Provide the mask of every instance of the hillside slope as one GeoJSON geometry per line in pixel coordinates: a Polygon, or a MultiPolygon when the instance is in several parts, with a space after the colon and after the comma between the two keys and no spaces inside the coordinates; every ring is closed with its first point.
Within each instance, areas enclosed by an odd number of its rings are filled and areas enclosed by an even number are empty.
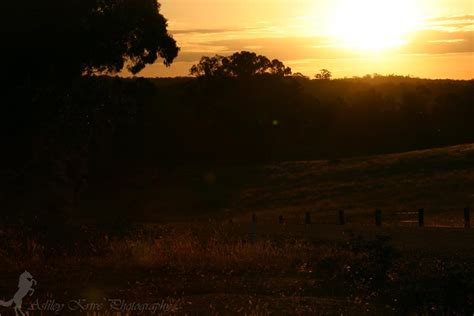
{"type": "Polygon", "coordinates": [[[461,225],[463,208],[474,202],[474,144],[463,145],[403,153],[330,161],[304,161],[269,164],[263,167],[259,185],[243,190],[238,206],[274,215],[273,213],[301,216],[303,212],[309,211],[321,220],[335,221],[335,211],[344,210],[354,218],[366,218],[365,214],[373,214],[374,209],[379,208],[390,214],[399,211],[415,211],[422,207],[426,210],[428,219],[435,220],[440,224],[461,225]]]}
{"type": "Polygon", "coordinates": [[[356,222],[372,221],[372,214],[377,207],[383,210],[385,219],[389,214],[399,211],[417,211],[420,207],[426,210],[427,224],[433,221],[443,225],[462,225],[463,208],[474,202],[474,144],[463,145],[403,153],[338,160],[300,161],[239,165],[219,165],[199,164],[168,168],[152,168],[135,171],[131,174],[119,174],[111,176],[105,180],[90,185],[81,205],[81,214],[104,215],[108,218],[122,214],[149,221],[189,220],[195,218],[233,218],[237,220],[241,216],[247,220],[249,212],[257,212],[262,220],[267,216],[273,223],[278,215],[283,215],[290,220],[303,217],[304,212],[310,211],[315,221],[333,223],[339,210],[345,210],[349,220],[356,222]]]}

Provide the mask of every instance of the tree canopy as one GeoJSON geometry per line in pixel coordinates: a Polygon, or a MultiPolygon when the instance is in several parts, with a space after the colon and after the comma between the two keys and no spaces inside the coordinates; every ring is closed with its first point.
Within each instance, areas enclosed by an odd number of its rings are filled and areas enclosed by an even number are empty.
{"type": "Polygon", "coordinates": [[[315,75],[315,79],[322,80],[330,80],[332,78],[332,74],[329,70],[325,69],[321,69],[320,72],[315,75]]]}
{"type": "Polygon", "coordinates": [[[160,4],[155,0],[50,0],[44,1],[24,0],[22,1],[5,1],[1,6],[3,16],[0,23],[0,33],[4,45],[0,54],[8,75],[25,77],[50,75],[57,76],[78,76],[82,74],[99,72],[116,73],[126,68],[135,75],[148,64],[154,63],[160,56],[166,65],[170,65],[177,56],[179,49],[175,41],[167,30],[167,21],[160,12],[160,4]]]}
{"type": "Polygon", "coordinates": [[[237,52],[230,56],[225,56],[217,55],[213,57],[209,57],[205,56],[201,58],[200,62],[192,67],[190,71],[191,75],[199,77],[250,77],[260,75],[266,75],[281,76],[291,75],[291,68],[287,67],[280,61],[276,59],[271,60],[264,56],[251,52],[244,51],[240,52],[237,52]]]}

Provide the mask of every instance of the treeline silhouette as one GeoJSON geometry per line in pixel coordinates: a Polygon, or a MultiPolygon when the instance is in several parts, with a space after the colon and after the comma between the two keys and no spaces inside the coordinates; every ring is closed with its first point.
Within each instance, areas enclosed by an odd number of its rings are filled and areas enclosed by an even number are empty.
{"type": "Polygon", "coordinates": [[[124,161],[125,165],[137,163],[225,162],[283,160],[323,159],[403,151],[470,142],[474,142],[474,81],[431,80],[394,76],[373,76],[362,78],[327,80],[311,80],[298,76],[265,76],[156,79],[129,79],[106,77],[86,77],[78,79],[68,88],[51,86],[31,94],[19,88],[9,91],[16,105],[6,108],[1,122],[7,137],[3,158],[9,161],[5,166],[22,166],[33,158],[45,154],[59,157],[66,152],[78,152],[90,164],[101,161],[108,167],[115,161],[124,161]]]}
{"type": "MultiPolygon", "coordinates": [[[[474,81],[430,80],[405,77],[376,75],[359,78],[330,80],[330,71],[321,71],[314,81],[299,74],[291,75],[285,66],[277,61],[262,60],[262,66],[251,65],[255,71],[229,72],[225,75],[176,78],[137,79],[101,76],[78,77],[65,84],[47,81],[40,85],[24,84],[11,85],[4,95],[8,101],[1,117],[2,136],[1,203],[5,210],[1,219],[2,223],[18,223],[34,232],[40,232],[53,241],[62,236],[62,240],[74,240],[76,236],[71,226],[86,208],[78,207],[85,191],[89,191],[89,199],[102,200],[103,191],[93,189],[95,184],[115,179],[114,190],[120,190],[120,179],[134,178],[136,170],[193,164],[238,163],[260,163],[267,161],[326,159],[395,152],[470,142],[474,142],[474,81]]],[[[141,217],[134,205],[125,205],[120,211],[108,209],[87,214],[117,233],[141,217]]],[[[250,57],[260,59],[256,54],[250,57]]]]}
{"type": "Polygon", "coordinates": [[[474,141],[474,128],[470,122],[474,116],[474,81],[426,80],[393,76],[389,77],[376,76],[367,78],[332,80],[309,80],[298,77],[267,77],[195,79],[156,79],[152,81],[160,106],[149,103],[145,110],[145,147],[154,152],[152,156],[166,158],[170,160],[237,161],[241,160],[248,161],[333,158],[401,151],[447,145],[474,141]]]}

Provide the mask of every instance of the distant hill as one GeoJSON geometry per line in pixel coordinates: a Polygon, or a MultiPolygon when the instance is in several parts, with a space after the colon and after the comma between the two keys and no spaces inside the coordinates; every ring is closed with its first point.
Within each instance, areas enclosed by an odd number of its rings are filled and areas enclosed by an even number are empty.
{"type": "Polygon", "coordinates": [[[335,223],[338,210],[345,210],[349,220],[360,223],[373,223],[373,212],[377,207],[384,211],[384,220],[388,220],[398,211],[416,211],[420,208],[426,208],[427,224],[462,226],[462,210],[474,201],[474,143],[457,146],[394,154],[335,160],[295,161],[259,164],[197,164],[168,169],[142,169],[129,175],[121,174],[99,184],[92,185],[81,204],[82,211],[94,214],[130,214],[135,219],[159,221],[201,219],[206,218],[243,220],[248,221],[250,212],[257,212],[260,220],[274,223],[280,214],[290,221],[300,222],[305,212],[311,212],[315,222],[335,223]]]}
{"type": "Polygon", "coordinates": [[[463,208],[474,203],[474,143],[457,146],[402,153],[336,160],[303,161],[285,162],[264,165],[259,184],[243,190],[239,203],[242,209],[260,211],[263,217],[275,218],[279,214],[291,217],[301,217],[304,212],[311,212],[313,216],[323,222],[335,223],[337,211],[344,210],[356,222],[373,222],[373,211],[378,208],[383,210],[389,217],[400,211],[416,211],[420,208],[425,208],[428,221],[432,224],[462,226],[463,208]]]}

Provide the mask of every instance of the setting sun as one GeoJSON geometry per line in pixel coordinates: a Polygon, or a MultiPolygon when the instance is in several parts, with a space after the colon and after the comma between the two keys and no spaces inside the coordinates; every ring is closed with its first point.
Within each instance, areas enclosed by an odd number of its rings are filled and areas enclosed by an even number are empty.
{"type": "Polygon", "coordinates": [[[407,0],[394,1],[382,0],[362,0],[358,1],[346,0],[340,0],[335,2],[331,21],[329,27],[329,32],[340,41],[342,46],[352,49],[373,50],[379,50],[402,45],[406,43],[404,36],[411,31],[414,31],[417,21],[417,15],[415,2],[407,0]]]}

